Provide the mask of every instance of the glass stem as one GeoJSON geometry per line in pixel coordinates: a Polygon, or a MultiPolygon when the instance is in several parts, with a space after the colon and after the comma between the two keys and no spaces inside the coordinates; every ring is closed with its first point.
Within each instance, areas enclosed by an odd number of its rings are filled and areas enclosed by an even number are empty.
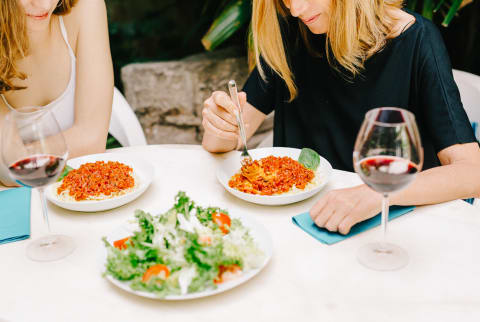
{"type": "Polygon", "coordinates": [[[385,247],[387,242],[386,237],[387,226],[389,214],[389,198],[388,194],[383,194],[382,203],[382,213],[381,217],[382,221],[381,221],[383,237],[382,238],[382,242],[385,247]]]}
{"type": "Polygon", "coordinates": [[[48,229],[48,233],[51,234],[51,230],[48,217],[47,205],[45,193],[44,189],[46,189],[43,187],[38,187],[38,192],[39,192],[42,205],[42,209],[44,220],[47,225],[48,229]]]}

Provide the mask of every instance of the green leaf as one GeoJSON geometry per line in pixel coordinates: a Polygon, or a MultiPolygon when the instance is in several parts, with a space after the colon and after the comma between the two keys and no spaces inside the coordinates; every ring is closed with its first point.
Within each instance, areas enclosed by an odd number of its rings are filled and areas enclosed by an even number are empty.
{"type": "Polygon", "coordinates": [[[73,168],[67,165],[66,165],[63,170],[62,174],[60,176],[57,180],[57,182],[61,181],[72,169],[73,171],[73,168]]]}
{"type": "Polygon", "coordinates": [[[463,0],[454,0],[449,10],[442,23],[442,26],[447,27],[450,23],[452,19],[453,19],[459,8],[463,0]]]}
{"type": "Polygon", "coordinates": [[[314,150],[307,148],[303,148],[301,151],[298,161],[300,163],[305,166],[305,167],[314,171],[317,169],[320,163],[320,157],[314,150]]]}
{"type": "Polygon", "coordinates": [[[240,0],[234,2],[223,11],[214,21],[210,28],[204,36],[201,41],[206,50],[213,50],[227,39],[247,22],[250,18],[250,13],[251,9],[248,1],[240,0]]]}
{"type": "Polygon", "coordinates": [[[433,11],[435,13],[441,8],[445,1],[446,0],[443,0],[439,1],[439,2],[433,11]]]}
{"type": "Polygon", "coordinates": [[[115,137],[114,137],[109,133],[107,138],[106,145],[106,149],[110,149],[117,148],[123,147],[122,146],[115,137]]]}
{"type": "Polygon", "coordinates": [[[433,11],[435,7],[434,1],[432,0],[424,0],[422,15],[426,18],[430,19],[431,21],[433,18],[433,11]]]}
{"type": "Polygon", "coordinates": [[[415,10],[417,5],[417,0],[408,0],[407,3],[407,8],[411,10],[415,10]]]}

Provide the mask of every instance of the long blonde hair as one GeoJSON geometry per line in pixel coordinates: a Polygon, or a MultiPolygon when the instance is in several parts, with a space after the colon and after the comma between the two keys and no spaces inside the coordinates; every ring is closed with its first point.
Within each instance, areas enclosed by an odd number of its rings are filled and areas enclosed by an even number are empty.
{"type": "MultiPolygon", "coordinates": [[[[21,79],[25,79],[26,75],[17,69],[16,61],[25,57],[28,51],[28,38],[26,30],[26,17],[24,11],[19,5],[17,0],[1,0],[0,3],[0,94],[12,90],[24,89],[12,84],[12,79],[16,78],[21,79]]],[[[63,15],[68,13],[78,0],[60,0],[56,8],[53,13],[57,15],[63,15]]]]}
{"type": "MultiPolygon", "coordinates": [[[[354,77],[360,73],[364,67],[365,60],[383,48],[390,33],[395,19],[391,16],[392,9],[402,8],[403,0],[332,0],[331,7],[329,27],[326,37],[326,56],[330,64],[334,65],[332,58],[349,73],[349,77],[354,77]]],[[[290,102],[297,96],[297,90],[286,52],[279,19],[286,19],[290,12],[284,5],[283,0],[253,0],[250,48],[250,67],[257,66],[261,75],[265,80],[265,74],[260,61],[260,55],[270,68],[284,80],[290,94],[290,102]]],[[[313,53],[310,40],[311,34],[299,18],[299,28],[300,34],[308,50],[313,53]]]]}

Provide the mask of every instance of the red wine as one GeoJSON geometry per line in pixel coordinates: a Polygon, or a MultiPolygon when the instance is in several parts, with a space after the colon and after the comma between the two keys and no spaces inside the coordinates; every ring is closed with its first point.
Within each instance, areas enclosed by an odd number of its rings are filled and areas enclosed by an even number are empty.
{"type": "Polygon", "coordinates": [[[366,184],[376,191],[383,193],[393,192],[401,189],[407,186],[415,177],[418,172],[417,166],[408,160],[396,157],[388,156],[374,156],[360,160],[359,162],[357,172],[366,184]]]}
{"type": "Polygon", "coordinates": [[[9,167],[9,169],[13,176],[21,183],[27,186],[34,187],[38,187],[43,186],[55,180],[60,174],[63,169],[65,161],[63,158],[51,155],[35,155],[16,162],[9,167]]]}

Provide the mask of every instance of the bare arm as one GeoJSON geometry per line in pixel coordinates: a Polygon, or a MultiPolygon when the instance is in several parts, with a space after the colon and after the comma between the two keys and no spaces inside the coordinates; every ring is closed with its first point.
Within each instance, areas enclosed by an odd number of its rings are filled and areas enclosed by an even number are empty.
{"type": "MultiPolygon", "coordinates": [[[[202,145],[208,152],[225,152],[233,150],[241,146],[236,119],[234,115],[235,106],[228,95],[223,92],[214,92],[211,97],[204,102],[203,117],[203,125],[205,130],[202,145]]],[[[239,93],[239,98],[243,113],[243,119],[245,124],[247,140],[253,135],[265,118],[267,116],[259,111],[246,101],[246,93],[239,93]]]]}
{"type": "Polygon", "coordinates": [[[103,0],[83,0],[78,2],[70,15],[75,24],[79,26],[76,48],[77,65],[75,105],[75,121],[73,126],[64,132],[69,150],[69,156],[73,158],[82,155],[103,152],[105,147],[111,112],[113,96],[113,68],[110,54],[106,8],[103,0]]]}
{"type": "MultiPolygon", "coordinates": [[[[480,197],[480,149],[477,143],[466,143],[453,145],[439,152],[438,156],[442,166],[420,172],[414,182],[404,190],[390,196],[390,205],[421,205],[438,203],[463,198],[480,197]]],[[[381,195],[364,185],[360,185],[355,187],[330,191],[316,203],[309,213],[318,226],[326,228],[331,231],[338,231],[344,234],[348,233],[353,225],[376,215],[381,210],[381,195]]]]}
{"type": "Polygon", "coordinates": [[[457,199],[462,199],[476,197],[480,197],[480,150],[477,143],[470,143],[466,144],[457,144],[444,149],[437,154],[442,166],[434,168],[421,172],[413,183],[405,190],[393,195],[391,199],[392,204],[404,205],[413,204],[415,205],[432,204],[457,199]]]}

